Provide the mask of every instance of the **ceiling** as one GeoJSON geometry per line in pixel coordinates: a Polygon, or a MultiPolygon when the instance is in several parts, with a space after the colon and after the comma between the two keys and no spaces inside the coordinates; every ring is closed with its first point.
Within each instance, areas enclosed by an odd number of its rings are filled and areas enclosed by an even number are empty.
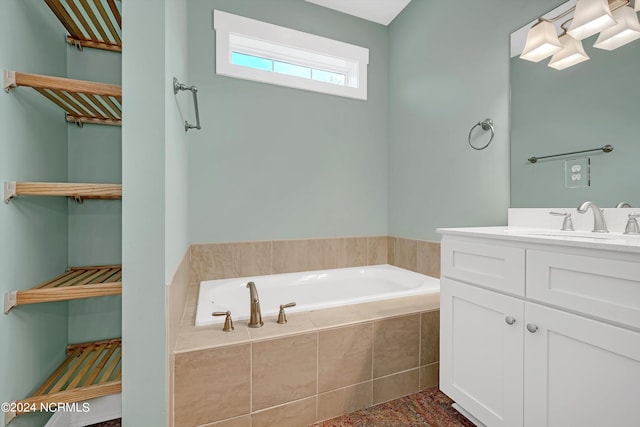
{"type": "Polygon", "coordinates": [[[389,25],[393,20],[407,5],[412,0],[305,0],[305,1],[342,12],[384,25],[389,25]]]}

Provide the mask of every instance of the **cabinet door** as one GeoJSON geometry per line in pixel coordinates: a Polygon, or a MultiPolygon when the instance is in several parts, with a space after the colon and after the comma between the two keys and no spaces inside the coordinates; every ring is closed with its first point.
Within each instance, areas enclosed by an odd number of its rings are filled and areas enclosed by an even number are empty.
{"type": "Polygon", "coordinates": [[[640,416],[638,410],[640,391],[640,333],[635,332],[575,315],[531,303],[525,303],[526,329],[525,338],[525,427],[563,427],[572,426],[589,427],[614,426],[619,427],[640,425],[640,416]]]}
{"type": "Polygon", "coordinates": [[[459,405],[487,426],[519,427],[523,425],[523,324],[524,302],[518,299],[468,285],[446,278],[441,278],[441,317],[440,388],[459,405]]]}

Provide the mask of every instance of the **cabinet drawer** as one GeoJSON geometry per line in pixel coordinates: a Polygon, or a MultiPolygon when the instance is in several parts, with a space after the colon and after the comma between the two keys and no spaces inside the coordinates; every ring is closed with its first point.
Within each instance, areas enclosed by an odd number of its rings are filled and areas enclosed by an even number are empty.
{"type": "Polygon", "coordinates": [[[442,275],[448,277],[480,285],[489,288],[524,297],[524,273],[525,249],[484,243],[461,239],[445,238],[442,242],[441,257],[442,275]]]}
{"type": "Polygon", "coordinates": [[[527,297],[558,306],[634,327],[640,328],[640,262],[635,262],[542,251],[528,250],[526,259],[527,263],[526,279],[527,283],[527,297]]]}

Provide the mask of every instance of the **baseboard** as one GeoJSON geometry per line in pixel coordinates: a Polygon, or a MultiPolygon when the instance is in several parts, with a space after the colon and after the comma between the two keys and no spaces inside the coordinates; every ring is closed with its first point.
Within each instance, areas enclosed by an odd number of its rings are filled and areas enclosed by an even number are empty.
{"type": "Polygon", "coordinates": [[[78,410],[56,412],[47,423],[44,427],[82,427],[122,417],[122,409],[121,394],[120,394],[111,395],[80,402],[75,405],[70,407],[78,410]]]}

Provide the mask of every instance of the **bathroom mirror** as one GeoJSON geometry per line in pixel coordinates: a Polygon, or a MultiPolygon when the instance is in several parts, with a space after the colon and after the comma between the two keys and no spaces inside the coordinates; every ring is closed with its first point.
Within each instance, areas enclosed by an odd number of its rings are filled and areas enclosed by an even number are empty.
{"type": "MultiPolygon", "coordinates": [[[[593,48],[598,34],[583,40],[583,46],[590,59],[561,71],[548,67],[549,59],[534,63],[519,58],[529,29],[537,20],[533,21],[511,35],[510,81],[511,87],[511,207],[553,207],[576,206],[588,199],[603,207],[615,207],[620,201],[627,201],[634,207],[640,208],[640,39],[612,51],[593,48]],[[539,157],[602,147],[608,144],[614,146],[611,153],[601,151],[543,159],[533,164],[527,160],[533,156],[539,157]]],[[[575,4],[573,0],[544,16],[555,16],[575,4]]],[[[557,26],[568,18],[558,20],[557,26]]]]}

